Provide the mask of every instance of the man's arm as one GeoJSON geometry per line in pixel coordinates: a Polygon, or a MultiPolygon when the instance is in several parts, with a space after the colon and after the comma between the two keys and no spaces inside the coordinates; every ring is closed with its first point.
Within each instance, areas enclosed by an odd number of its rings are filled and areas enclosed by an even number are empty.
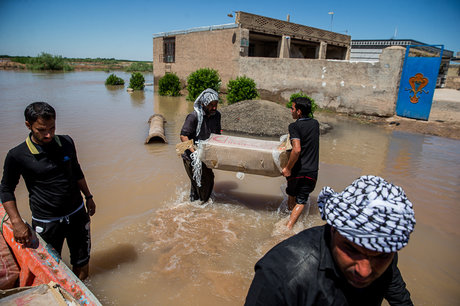
{"type": "Polygon", "coordinates": [[[64,139],[71,142],[73,151],[75,155],[75,159],[72,159],[73,164],[72,165],[74,176],[77,181],[80,190],[83,194],[85,198],[86,206],[89,216],[93,216],[96,210],[96,206],[91,193],[88,186],[82,170],[78,161],[75,143],[70,136],[63,136],[64,139]]]}
{"type": "Polygon", "coordinates": [[[261,305],[259,306],[268,306],[272,305],[275,306],[286,305],[281,290],[283,283],[281,279],[274,273],[268,268],[260,267],[257,263],[256,267],[256,271],[255,275],[248,292],[244,306],[261,305]]]}
{"type": "Polygon", "coordinates": [[[96,206],[92,195],[91,192],[90,192],[86,181],[85,178],[83,178],[77,181],[79,188],[84,195],[86,201],[86,205],[87,209],[89,215],[92,216],[94,215],[96,210],[96,206]]]}
{"type": "Polygon", "coordinates": [[[398,254],[395,255],[392,265],[392,277],[391,282],[388,287],[385,293],[385,298],[391,306],[396,305],[412,306],[413,302],[411,301],[410,294],[406,287],[406,285],[399,270],[397,266],[398,258],[398,254]]]}
{"type": "Polygon", "coordinates": [[[0,195],[3,206],[10,219],[12,225],[14,238],[19,243],[28,244],[32,237],[32,234],[29,228],[25,223],[19,213],[14,192],[16,187],[19,182],[20,174],[20,167],[10,150],[7,155],[4,162],[3,175],[0,187],[0,195]]]}
{"type": "Polygon", "coordinates": [[[286,166],[282,169],[282,173],[284,177],[288,177],[291,175],[291,171],[300,156],[301,148],[300,139],[291,139],[292,148],[288,162],[286,166]]]}
{"type": "Polygon", "coordinates": [[[13,234],[15,239],[18,243],[27,244],[31,241],[32,234],[29,228],[25,223],[21,217],[19,212],[17,208],[16,201],[8,201],[2,204],[10,219],[13,229],[13,234]]]}

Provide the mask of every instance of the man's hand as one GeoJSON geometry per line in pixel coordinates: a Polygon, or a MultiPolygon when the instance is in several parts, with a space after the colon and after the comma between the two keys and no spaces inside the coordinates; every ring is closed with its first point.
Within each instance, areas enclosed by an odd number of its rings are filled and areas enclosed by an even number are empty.
{"type": "Polygon", "coordinates": [[[291,176],[291,170],[286,167],[282,169],[282,174],[284,177],[288,177],[291,176]]]}
{"type": "Polygon", "coordinates": [[[86,200],[86,206],[89,216],[93,216],[94,215],[96,210],[96,206],[94,201],[93,198],[89,198],[91,199],[86,200]]]}
{"type": "Polygon", "coordinates": [[[27,245],[32,239],[32,234],[28,226],[22,219],[17,208],[16,202],[14,201],[7,201],[3,203],[3,206],[10,219],[12,225],[14,238],[16,242],[27,245]]]}
{"type": "Polygon", "coordinates": [[[13,224],[13,234],[16,241],[16,242],[27,245],[31,241],[32,235],[32,234],[28,226],[21,220],[16,223],[13,224]]]}
{"type": "MultiPolygon", "coordinates": [[[[190,140],[188,137],[189,136],[180,135],[180,138],[181,142],[186,142],[190,140]]],[[[189,151],[193,153],[195,150],[193,143],[194,142],[192,142],[190,147],[187,149],[191,150],[189,151]]]]}

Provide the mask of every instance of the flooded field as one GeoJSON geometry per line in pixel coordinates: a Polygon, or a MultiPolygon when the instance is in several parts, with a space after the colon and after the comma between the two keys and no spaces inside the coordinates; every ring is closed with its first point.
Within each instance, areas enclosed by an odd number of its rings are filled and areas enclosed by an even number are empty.
{"type": "MultiPolygon", "coordinates": [[[[186,114],[194,108],[184,97],[158,97],[150,86],[142,92],[127,93],[125,88],[108,88],[103,84],[109,74],[100,72],[43,73],[0,71],[0,162],[2,166],[7,151],[25,139],[28,132],[24,125],[23,110],[32,101],[47,101],[57,109],[57,134],[70,134],[76,142],[79,159],[97,205],[96,215],[92,219],[92,258],[90,264],[91,276],[86,283],[104,305],[242,305],[252,279],[254,265],[261,256],[278,242],[308,227],[323,224],[315,207],[317,194],[325,184],[339,191],[363,174],[379,175],[403,187],[415,208],[417,223],[408,246],[400,252],[400,269],[416,305],[455,305],[460,299],[460,230],[456,222],[460,216],[460,141],[451,139],[392,131],[327,115],[317,117],[335,128],[320,139],[320,170],[317,188],[312,194],[310,216],[299,221],[291,233],[284,229],[288,215],[285,211],[284,179],[247,175],[240,181],[233,172],[215,171],[216,183],[212,201],[204,205],[187,202],[189,183],[180,158],[175,154],[175,146],[179,141],[179,132],[186,114]],[[168,144],[143,144],[148,132],[148,118],[155,113],[164,115],[167,121],[165,127],[168,144]]],[[[22,216],[30,220],[26,190],[22,180],[16,192],[22,216]]],[[[119,75],[128,83],[130,75],[119,71],[119,75]]],[[[153,76],[146,74],[146,82],[152,82],[153,76]]],[[[64,251],[64,260],[68,263],[68,254],[64,251]]]]}

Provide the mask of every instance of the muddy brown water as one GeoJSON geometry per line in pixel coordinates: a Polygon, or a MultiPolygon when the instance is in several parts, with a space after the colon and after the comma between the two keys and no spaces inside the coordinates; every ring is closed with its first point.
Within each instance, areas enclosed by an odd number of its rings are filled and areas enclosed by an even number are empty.
{"type": "MultiPolygon", "coordinates": [[[[253,274],[253,266],[262,255],[278,242],[294,234],[283,229],[288,216],[285,212],[284,179],[247,175],[241,181],[231,172],[215,171],[216,181],[213,201],[204,205],[192,204],[187,201],[188,181],[181,161],[175,153],[175,145],[179,140],[178,134],[186,114],[192,110],[192,105],[182,97],[158,97],[150,86],[142,92],[127,93],[125,88],[109,88],[103,85],[109,74],[100,72],[43,73],[0,71],[0,160],[2,164],[8,150],[26,138],[27,131],[24,125],[23,110],[30,102],[44,100],[54,105],[57,111],[57,134],[71,134],[77,145],[79,159],[96,202],[97,211],[92,220],[92,242],[91,277],[85,282],[104,305],[242,305],[253,274]],[[148,117],[155,113],[163,114],[167,121],[165,127],[168,144],[157,143],[144,145],[148,130],[148,117]]],[[[317,194],[322,186],[329,185],[338,192],[362,174],[379,175],[403,187],[415,207],[417,224],[408,246],[400,252],[400,268],[416,305],[455,305],[460,299],[460,266],[458,262],[460,246],[458,221],[460,214],[460,141],[444,138],[393,131],[349,121],[329,115],[320,119],[335,126],[333,131],[321,137],[319,182],[313,194],[310,215],[296,224],[294,232],[322,223],[315,208],[317,194]]],[[[22,179],[16,193],[23,218],[30,220],[25,187],[22,179]]],[[[116,73],[129,82],[129,74],[116,73]]],[[[152,82],[152,74],[146,74],[146,81],[152,82]]],[[[64,261],[68,262],[68,253],[64,252],[64,261]]]]}

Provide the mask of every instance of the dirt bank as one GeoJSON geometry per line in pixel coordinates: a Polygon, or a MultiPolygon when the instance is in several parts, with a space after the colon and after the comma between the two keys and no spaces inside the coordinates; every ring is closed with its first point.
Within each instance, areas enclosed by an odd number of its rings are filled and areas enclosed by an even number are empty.
{"type": "Polygon", "coordinates": [[[381,126],[386,129],[397,130],[414,133],[444,137],[460,140],[460,122],[445,121],[445,122],[417,120],[396,116],[386,118],[358,115],[336,114],[339,116],[343,116],[358,121],[381,126]]]}
{"type": "Polygon", "coordinates": [[[434,94],[432,106],[428,121],[411,119],[397,116],[395,116],[388,118],[367,118],[370,122],[374,122],[387,128],[411,132],[450,138],[455,139],[460,139],[460,90],[441,88],[443,89],[436,89],[434,94]]]}
{"type": "MultiPolygon", "coordinates": [[[[99,62],[91,61],[93,62],[79,61],[72,61],[68,63],[77,71],[83,71],[118,70],[123,70],[130,66],[134,62],[120,61],[113,63],[107,63],[99,62]]],[[[12,61],[8,58],[0,58],[0,70],[27,70],[26,65],[12,61]]]]}
{"type": "MultiPolygon", "coordinates": [[[[292,118],[291,111],[286,107],[271,101],[263,100],[246,100],[227,106],[221,108],[220,111],[222,115],[222,130],[229,132],[234,132],[252,135],[265,136],[280,136],[287,133],[289,124],[294,121],[292,118]]],[[[323,134],[332,128],[329,124],[320,122],[320,133],[323,134]]]]}
{"type": "MultiPolygon", "coordinates": [[[[386,129],[399,130],[408,132],[425,134],[456,139],[460,139],[460,91],[449,89],[437,89],[435,93],[430,116],[428,121],[411,119],[397,116],[386,118],[371,116],[359,115],[335,114],[338,116],[346,117],[352,120],[378,125],[386,129]]],[[[277,103],[265,100],[253,100],[251,101],[243,101],[227,106],[222,107],[220,110],[222,114],[222,127],[224,131],[243,133],[252,135],[271,136],[278,136],[286,133],[289,123],[293,122],[290,111],[284,106],[277,103]]],[[[321,126],[321,133],[327,132],[330,126],[321,122],[321,111],[318,111],[316,116],[321,126]]]]}

